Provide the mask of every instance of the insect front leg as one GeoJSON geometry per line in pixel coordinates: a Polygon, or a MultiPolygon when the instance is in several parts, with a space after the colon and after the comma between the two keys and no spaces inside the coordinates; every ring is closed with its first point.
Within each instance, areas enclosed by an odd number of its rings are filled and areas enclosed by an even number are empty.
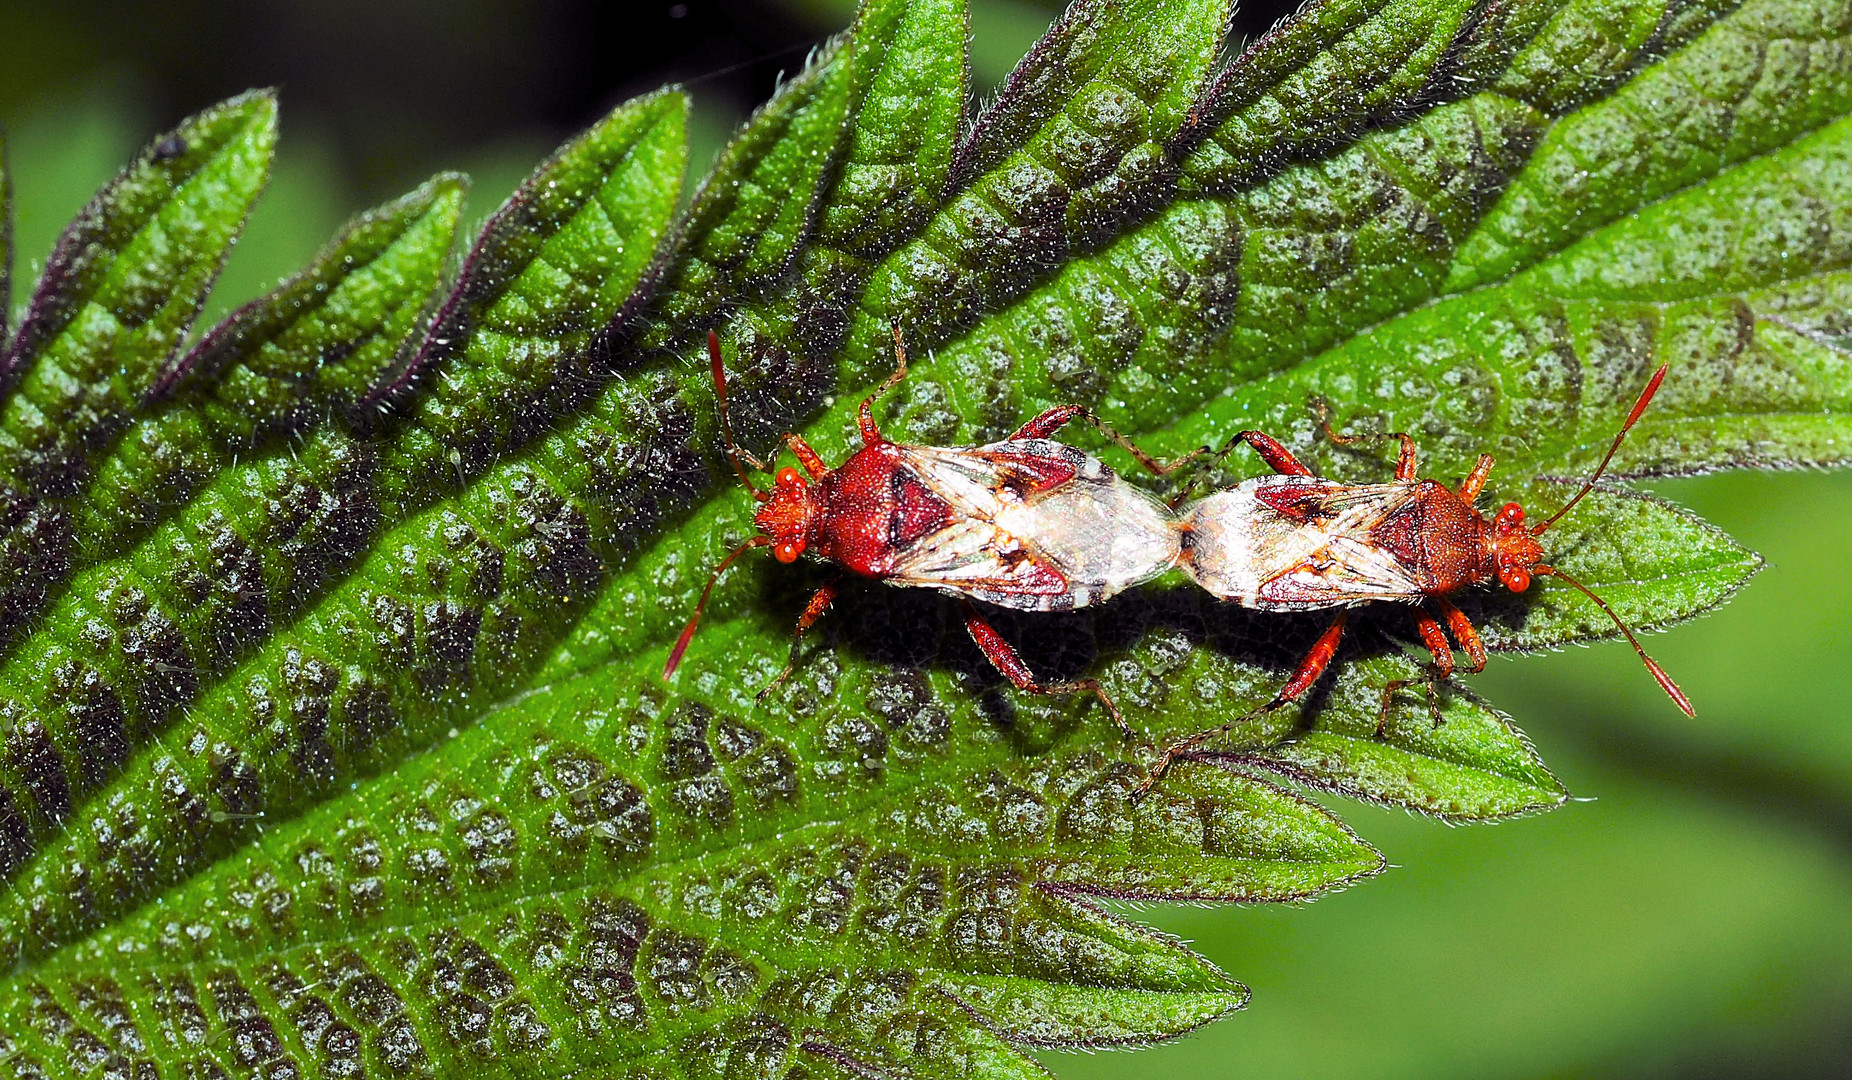
{"type": "Polygon", "coordinates": [[[1454,668],[1452,649],[1440,624],[1422,608],[1416,607],[1413,612],[1418,635],[1433,657],[1433,666],[1425,675],[1411,679],[1393,680],[1385,684],[1374,738],[1383,739],[1387,733],[1389,714],[1395,695],[1404,688],[1417,685],[1425,687],[1437,726],[1441,722],[1436,685],[1450,676],[1454,668]]]}
{"type": "Polygon", "coordinates": [[[820,478],[830,471],[828,467],[802,437],[794,433],[788,433],[785,437],[786,443],[813,479],[820,478]]]}
{"type": "Polygon", "coordinates": [[[1489,454],[1482,454],[1471,473],[1464,479],[1459,492],[1461,499],[1470,506],[1482,492],[1494,463],[1494,457],[1489,454]]]}
{"type": "Polygon", "coordinates": [[[903,380],[908,372],[907,356],[901,328],[897,322],[891,326],[895,345],[896,368],[871,395],[863,399],[858,409],[858,425],[865,445],[879,444],[886,441],[879,431],[872,414],[874,402],[903,380]]]}
{"type": "Polygon", "coordinates": [[[1038,683],[1033,674],[1014,649],[969,603],[962,603],[962,607],[966,629],[985,656],[1018,690],[1039,695],[1074,693],[1091,693],[1100,700],[1128,741],[1136,737],[1116,705],[1097,680],[1090,678],[1051,684],[1038,683]]]}
{"type": "Polygon", "coordinates": [[[1144,781],[1133,794],[1133,800],[1140,798],[1161,779],[1175,760],[1194,751],[1207,742],[1225,735],[1236,727],[1274,712],[1292,702],[1318,681],[1333,659],[1340,644],[1347,622],[1348,612],[1341,612],[1313,645],[1282,689],[1267,703],[1222,725],[1200,731],[1172,744],[1164,750],[1144,781]]]}
{"type": "Polygon", "coordinates": [[[1465,670],[1472,675],[1484,670],[1488,663],[1487,652],[1474,626],[1464,612],[1444,598],[1436,598],[1435,602],[1440,609],[1454,639],[1468,655],[1470,664],[1465,670]]]}
{"type": "MultiPolygon", "coordinates": [[[[1378,739],[1386,734],[1389,712],[1395,693],[1408,686],[1422,685],[1426,687],[1436,728],[1444,722],[1439,703],[1438,689],[1457,669],[1446,635],[1441,627],[1426,611],[1416,608],[1415,615],[1418,632],[1434,659],[1434,665],[1426,675],[1415,679],[1395,680],[1385,685],[1376,733],[1378,739]]],[[[1488,658],[1485,648],[1470,619],[1455,605],[1443,598],[1435,597],[1433,601],[1447,623],[1447,630],[1470,659],[1466,672],[1475,675],[1487,666],[1488,658]]]]}
{"type": "Polygon", "coordinates": [[[818,620],[841,590],[843,580],[838,576],[829,581],[815,593],[800,616],[795,628],[787,663],[777,676],[757,693],[756,699],[761,701],[784,681],[793,671],[799,658],[803,636],[818,620]]]}

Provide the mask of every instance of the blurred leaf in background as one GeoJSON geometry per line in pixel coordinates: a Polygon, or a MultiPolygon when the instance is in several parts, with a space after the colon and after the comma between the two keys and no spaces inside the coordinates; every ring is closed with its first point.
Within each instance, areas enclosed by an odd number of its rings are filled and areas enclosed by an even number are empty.
{"type": "MultiPolygon", "coordinates": [[[[1499,663],[1472,685],[1517,717],[1572,792],[1595,798],[1541,819],[1457,831],[1348,803],[1341,812],[1397,866],[1381,880],[1306,909],[1141,911],[1255,988],[1256,1007],[1183,1042],[1130,1057],[1045,1057],[1061,1077],[1150,1074],[1169,1067],[1204,1076],[1842,1075],[1852,1062],[1852,918],[1843,908],[1852,874],[1852,732],[1846,723],[1852,591],[1832,567],[1852,518],[1852,479],[1843,474],[1668,480],[1655,489],[1719,524],[1774,565],[1718,620],[1700,621],[1651,644],[1701,708],[1695,723],[1665,708],[1628,653],[1615,647],[1499,663]]],[[[661,12],[600,12],[591,5],[280,5],[267,17],[216,5],[8,5],[0,29],[0,116],[11,123],[22,261],[43,259],[59,229],[144,137],[184,111],[252,85],[285,84],[285,132],[275,173],[207,311],[210,320],[304,264],[354,207],[378,201],[438,169],[461,168],[476,177],[472,214],[495,205],[552,145],[631,93],[745,62],[743,70],[696,83],[696,100],[731,101],[694,123],[714,148],[733,117],[768,94],[776,70],[796,71],[806,48],[849,20],[851,5],[814,0],[786,6],[661,5],[661,12]],[[358,37],[384,50],[363,63],[345,45],[358,37]]],[[[993,86],[1055,12],[1050,6],[974,3],[974,78],[993,86]]],[[[1255,31],[1274,13],[1243,12],[1255,31]]],[[[20,266],[16,304],[33,277],[20,266]]],[[[697,133],[694,170],[707,162],[697,133]]]]}

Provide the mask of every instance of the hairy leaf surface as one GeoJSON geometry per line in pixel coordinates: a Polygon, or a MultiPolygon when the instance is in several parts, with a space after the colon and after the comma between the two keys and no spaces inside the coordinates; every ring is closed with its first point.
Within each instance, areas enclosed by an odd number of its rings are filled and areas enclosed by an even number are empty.
{"type": "Polygon", "coordinates": [[[13,188],[9,143],[5,132],[0,129],[0,350],[5,347],[10,332],[12,267],[14,260],[14,221],[13,188]]]}
{"type": "Polygon", "coordinates": [[[253,92],[202,113],[144,148],[139,158],[96,195],[61,237],[27,306],[21,325],[0,359],[0,574],[0,644],[44,602],[52,584],[67,574],[77,539],[72,535],[73,497],[91,475],[98,456],[114,443],[145,402],[170,357],[178,350],[269,171],[276,133],[276,100],[267,93],[253,92]]]}

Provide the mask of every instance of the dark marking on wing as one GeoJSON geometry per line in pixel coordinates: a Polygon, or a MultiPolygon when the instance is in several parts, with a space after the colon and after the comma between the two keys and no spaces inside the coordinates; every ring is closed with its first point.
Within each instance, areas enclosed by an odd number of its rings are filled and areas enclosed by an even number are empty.
{"type": "Polygon", "coordinates": [[[1346,485],[1328,481],[1295,478],[1282,483],[1260,485],[1254,489],[1254,497],[1287,520],[1296,525],[1323,526],[1341,516],[1352,513],[1360,507],[1370,507],[1375,511],[1351,523],[1351,527],[1365,529],[1416,500],[1419,494],[1419,484],[1399,483],[1376,485],[1346,485]]]}
{"type": "Polygon", "coordinates": [[[1057,457],[1009,451],[981,451],[981,455],[996,472],[998,492],[1007,491],[1023,500],[1073,481],[1077,474],[1075,464],[1057,457]]]}
{"type": "Polygon", "coordinates": [[[1006,568],[992,563],[1000,573],[988,573],[985,567],[979,566],[926,573],[912,570],[889,580],[905,585],[937,588],[950,591],[1019,596],[1048,596],[1069,594],[1072,590],[1068,578],[1052,565],[1034,557],[1030,557],[1006,568]]]}
{"type": "Polygon", "coordinates": [[[1424,564],[1423,549],[1426,538],[1420,503],[1395,508],[1372,526],[1369,533],[1370,542],[1383,549],[1412,572],[1424,564]]]}
{"type": "Polygon", "coordinates": [[[1334,518],[1337,512],[1330,499],[1331,488],[1313,487],[1298,484],[1289,486],[1262,486],[1254,489],[1255,498],[1289,521],[1299,525],[1320,525],[1334,518]]]}
{"type": "Polygon", "coordinates": [[[952,507],[918,479],[910,469],[898,468],[893,471],[891,479],[892,509],[889,520],[889,546],[898,549],[908,547],[922,538],[947,526],[955,516],[952,507]]]}

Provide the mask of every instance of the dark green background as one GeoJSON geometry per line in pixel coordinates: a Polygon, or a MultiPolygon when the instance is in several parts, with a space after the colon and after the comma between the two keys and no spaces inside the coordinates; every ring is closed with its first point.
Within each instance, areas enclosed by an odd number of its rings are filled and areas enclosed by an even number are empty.
{"type": "MultiPolygon", "coordinates": [[[[1299,1077],[1840,1076],[1852,1074],[1852,692],[1851,472],[1719,476],[1654,484],[1767,556],[1771,567],[1722,612],[1649,641],[1700,711],[1692,722],[1670,707],[1623,645],[1497,661],[1473,685],[1513,714],[1572,791],[1589,799],[1535,819],[1462,829],[1355,805],[1344,817],[1395,864],[1383,877],[1303,909],[1147,908],[1135,914],[1182,936],[1255,989],[1251,1010],[1176,1045],[1132,1055],[1045,1056],[1059,1076],[1299,1077]]],[[[281,85],[284,133],[277,172],[210,305],[219,313],[302,263],[347,215],[449,167],[476,177],[472,215],[482,216],[557,142],[622,98],[674,78],[691,82],[698,102],[696,163],[703,166],[732,123],[821,37],[847,21],[851,0],[597,4],[581,0],[394,3],[348,0],[29,3],[0,3],[0,119],[8,128],[18,188],[19,296],[62,226],[150,133],[249,85],[281,85]]],[[[1052,15],[1053,5],[973,0],[973,60],[979,82],[992,86],[1052,15]]],[[[1241,28],[1257,32],[1280,5],[1245,8],[1241,28]]]]}

